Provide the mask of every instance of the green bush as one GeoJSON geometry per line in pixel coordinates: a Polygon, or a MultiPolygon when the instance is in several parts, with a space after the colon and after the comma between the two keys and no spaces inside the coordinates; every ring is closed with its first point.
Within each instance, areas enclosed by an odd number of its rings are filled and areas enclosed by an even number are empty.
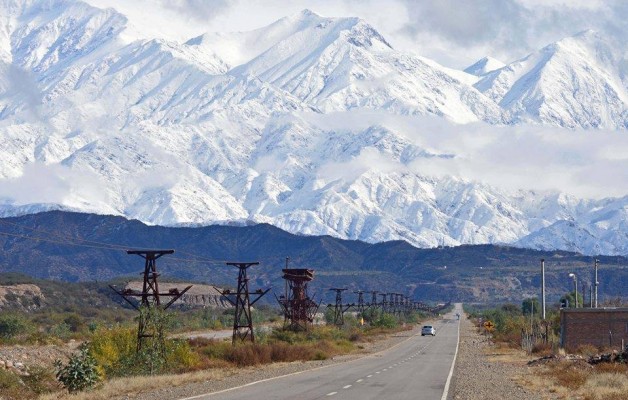
{"type": "Polygon", "coordinates": [[[64,366],[59,359],[55,361],[56,375],[57,378],[71,394],[80,391],[91,388],[97,384],[101,378],[98,370],[96,361],[89,351],[88,346],[84,344],[79,348],[79,352],[70,357],[68,364],[64,366]]]}
{"type": "Polygon", "coordinates": [[[72,313],[65,317],[63,322],[67,325],[69,331],[74,333],[78,332],[82,330],[84,326],[84,322],[82,318],[77,314],[76,313],[72,313]]]}
{"type": "Polygon", "coordinates": [[[64,322],[56,325],[51,329],[49,333],[54,336],[61,339],[65,340],[69,339],[72,333],[70,329],[69,325],[64,322]]]}
{"type": "Polygon", "coordinates": [[[0,317],[0,338],[5,339],[11,339],[19,335],[27,334],[33,330],[32,324],[23,317],[21,316],[9,314],[2,314],[0,317]]]}
{"type": "Polygon", "coordinates": [[[397,320],[394,315],[386,313],[382,313],[374,322],[373,320],[373,326],[391,329],[397,327],[398,323],[397,320]]]}
{"type": "Polygon", "coordinates": [[[298,343],[296,342],[301,341],[299,333],[294,332],[289,330],[279,329],[274,329],[270,337],[273,340],[285,342],[291,344],[298,343]]]}

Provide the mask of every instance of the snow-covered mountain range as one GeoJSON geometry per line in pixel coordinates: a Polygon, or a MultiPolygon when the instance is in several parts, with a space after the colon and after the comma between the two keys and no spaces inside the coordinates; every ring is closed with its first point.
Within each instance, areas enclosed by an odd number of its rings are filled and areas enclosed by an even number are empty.
{"type": "Polygon", "coordinates": [[[329,235],[375,242],[400,238],[420,247],[469,243],[506,243],[543,249],[558,248],[592,254],[628,254],[628,198],[582,199],[554,191],[508,190],[452,174],[433,174],[418,167],[462,157],[423,143],[420,137],[432,128],[420,124],[428,117],[446,120],[452,130],[470,123],[482,126],[551,126],[569,128],[604,128],[624,133],[628,125],[628,82],[624,52],[590,30],[559,41],[508,65],[487,57],[463,71],[452,70],[429,59],[395,50],[375,28],[359,18],[326,18],[307,10],[251,32],[208,33],[180,43],[159,39],[129,40],[127,18],[114,9],[100,9],[79,1],[62,0],[36,1],[0,0],[0,214],[5,216],[58,208],[122,215],[161,225],[267,222],[295,233],[329,235]],[[416,120],[414,127],[400,126],[398,119],[416,120]]]}

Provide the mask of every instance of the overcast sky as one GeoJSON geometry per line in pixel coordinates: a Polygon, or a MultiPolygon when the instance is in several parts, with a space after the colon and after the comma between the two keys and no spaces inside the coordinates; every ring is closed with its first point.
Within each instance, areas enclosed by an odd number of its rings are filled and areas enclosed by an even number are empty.
{"type": "Polygon", "coordinates": [[[628,42],[628,1],[624,0],[387,0],[262,0],[86,0],[95,6],[111,6],[126,14],[140,31],[156,36],[165,36],[172,39],[181,40],[209,31],[229,31],[248,30],[264,26],[280,18],[307,8],[321,15],[330,17],[357,16],[371,22],[397,49],[414,52],[433,59],[447,66],[463,68],[487,54],[506,62],[515,60],[547,44],[586,29],[596,29],[622,44],[628,42]]]}

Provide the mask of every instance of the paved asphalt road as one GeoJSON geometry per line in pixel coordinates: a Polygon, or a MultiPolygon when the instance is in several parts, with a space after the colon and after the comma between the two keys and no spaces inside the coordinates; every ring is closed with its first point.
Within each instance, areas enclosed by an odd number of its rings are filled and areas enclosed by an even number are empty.
{"type": "Polygon", "coordinates": [[[208,395],[196,396],[192,399],[222,400],[319,399],[384,399],[388,400],[401,399],[441,399],[451,370],[458,342],[458,322],[454,313],[462,313],[461,305],[456,303],[456,308],[442,319],[433,323],[437,333],[435,337],[415,335],[390,349],[355,360],[260,382],[208,395]]]}

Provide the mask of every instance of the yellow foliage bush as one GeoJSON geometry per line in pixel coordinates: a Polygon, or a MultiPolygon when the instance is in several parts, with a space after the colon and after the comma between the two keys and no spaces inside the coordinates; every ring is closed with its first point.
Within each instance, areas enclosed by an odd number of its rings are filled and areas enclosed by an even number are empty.
{"type": "Polygon", "coordinates": [[[193,352],[189,342],[185,340],[172,340],[166,342],[166,356],[168,365],[170,365],[179,370],[188,370],[193,369],[200,364],[200,357],[198,353],[193,352]]]}
{"type": "Polygon", "coordinates": [[[130,357],[136,350],[137,343],[136,330],[132,328],[114,327],[116,328],[100,328],[95,331],[89,346],[91,352],[97,363],[104,371],[105,376],[110,375],[114,375],[120,364],[121,360],[130,357]]]}

